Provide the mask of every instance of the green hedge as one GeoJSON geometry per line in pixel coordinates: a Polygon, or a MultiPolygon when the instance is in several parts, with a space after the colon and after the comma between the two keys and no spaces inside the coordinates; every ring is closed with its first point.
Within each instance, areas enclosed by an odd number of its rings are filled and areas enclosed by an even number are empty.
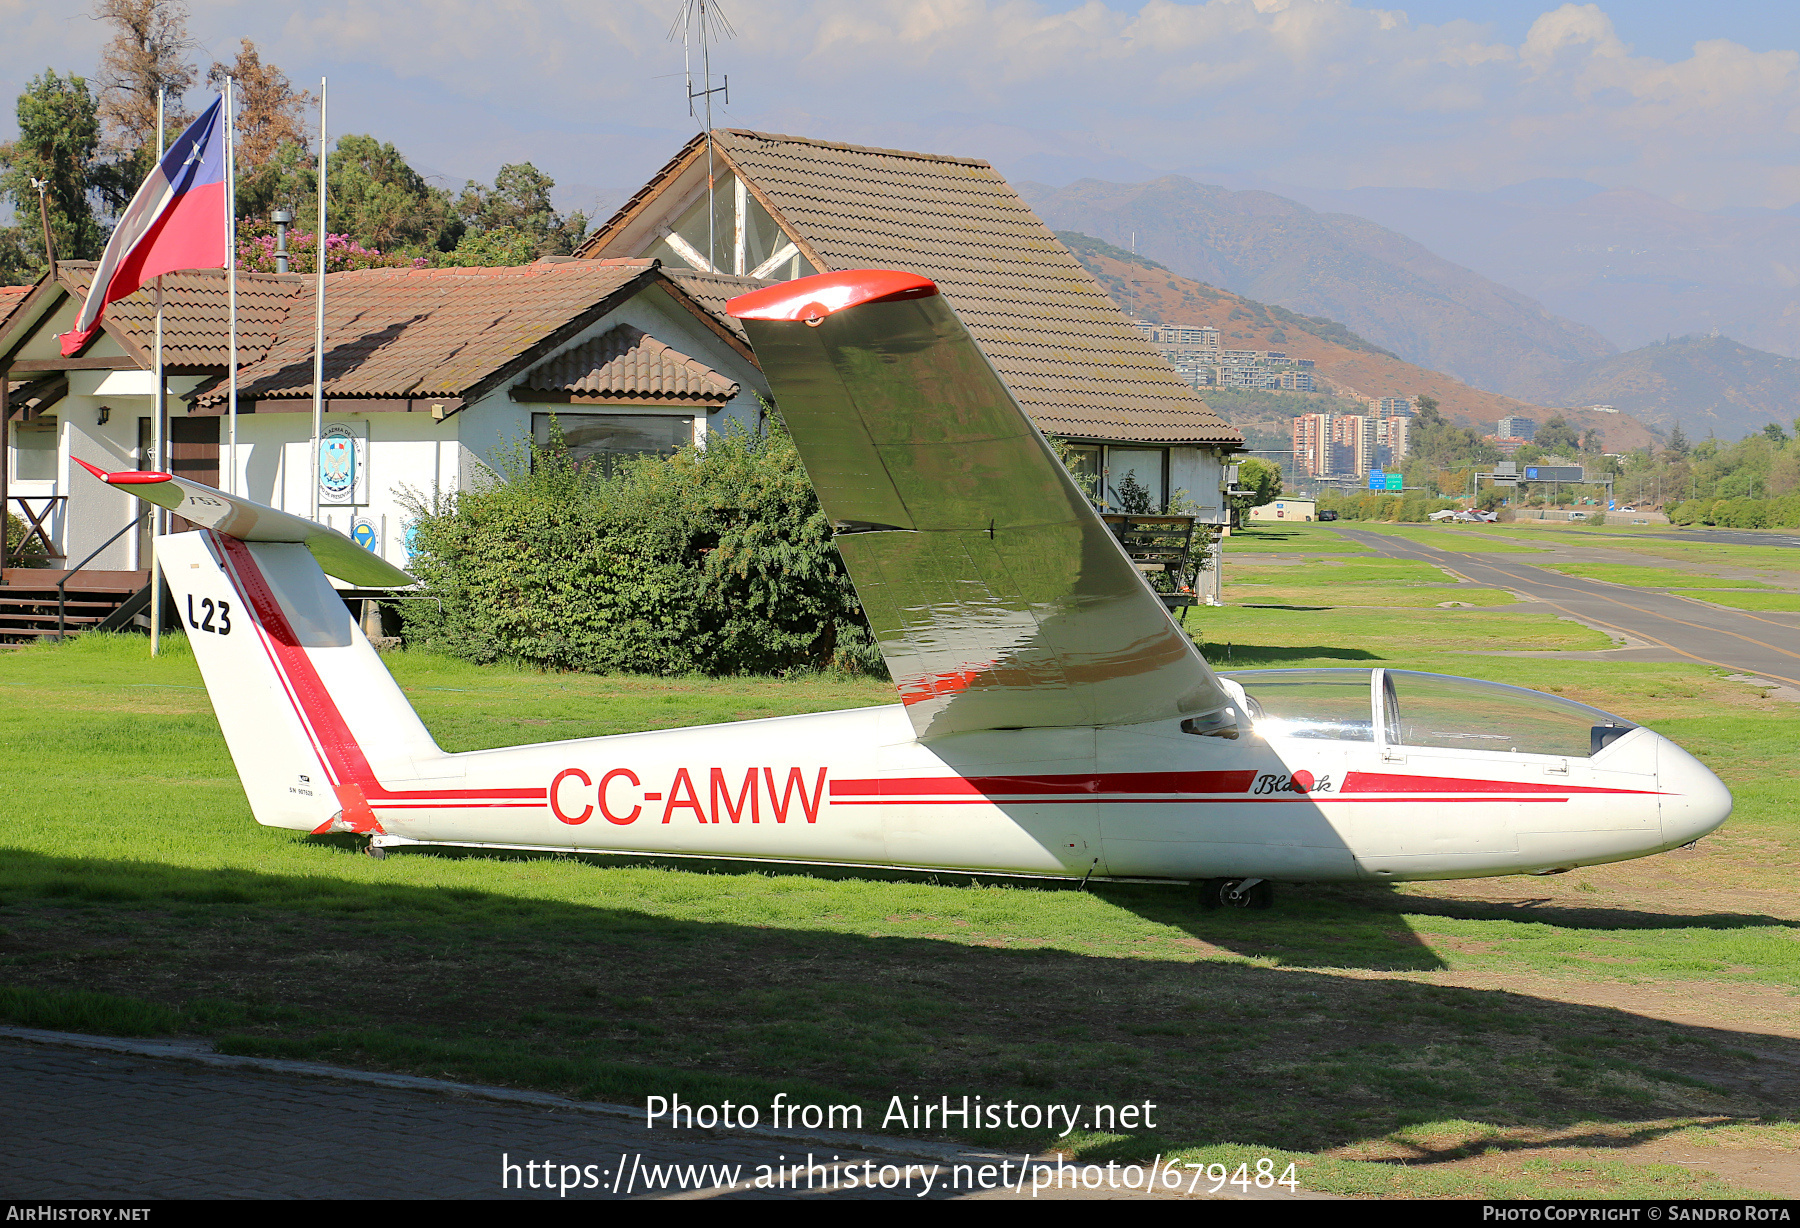
{"type": "Polygon", "coordinates": [[[646,457],[625,461],[611,478],[571,464],[559,445],[522,448],[498,480],[413,510],[417,518],[412,569],[442,603],[403,602],[407,638],[476,662],[514,660],[542,668],[598,672],[767,674],[826,668],[882,674],[883,666],[813,490],[790,439],[777,428],[760,437],[737,430],[670,458],[646,457]]]}
{"type": "Polygon", "coordinates": [[[1672,524],[1701,524],[1721,527],[1744,528],[1800,528],[1800,491],[1771,499],[1696,499],[1683,502],[1669,509],[1668,514],[1672,524]]]}

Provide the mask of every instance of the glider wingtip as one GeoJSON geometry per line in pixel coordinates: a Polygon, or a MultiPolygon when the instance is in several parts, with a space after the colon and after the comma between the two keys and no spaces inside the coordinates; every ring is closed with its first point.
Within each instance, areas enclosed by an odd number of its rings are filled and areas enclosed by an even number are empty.
{"type": "Polygon", "coordinates": [[[937,295],[940,290],[933,281],[914,273],[888,269],[860,269],[814,275],[736,296],[725,305],[729,314],[738,319],[813,322],[844,310],[869,303],[900,301],[937,295]]]}
{"type": "Polygon", "coordinates": [[[70,458],[97,479],[110,485],[127,485],[150,484],[171,481],[173,475],[156,471],[136,471],[108,472],[77,457],[70,458]]]}

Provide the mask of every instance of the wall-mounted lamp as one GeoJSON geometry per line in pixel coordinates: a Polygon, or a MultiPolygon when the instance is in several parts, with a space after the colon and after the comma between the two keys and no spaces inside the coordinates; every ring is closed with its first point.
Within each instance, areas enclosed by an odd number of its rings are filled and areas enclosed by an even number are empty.
{"type": "Polygon", "coordinates": [[[98,408],[97,420],[97,424],[103,426],[107,424],[110,418],[111,410],[109,406],[103,405],[98,408]]]}

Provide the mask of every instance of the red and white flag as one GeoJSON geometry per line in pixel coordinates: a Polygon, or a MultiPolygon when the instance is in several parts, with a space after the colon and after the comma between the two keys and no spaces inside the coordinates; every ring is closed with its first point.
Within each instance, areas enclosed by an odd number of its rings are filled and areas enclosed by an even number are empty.
{"type": "Polygon", "coordinates": [[[94,337],[106,305],[132,293],[160,274],[186,269],[227,267],[228,249],[226,154],[226,137],[222,98],[216,100],[178,137],[127,207],[105,250],[72,331],[61,335],[61,354],[72,357],[94,337]]]}

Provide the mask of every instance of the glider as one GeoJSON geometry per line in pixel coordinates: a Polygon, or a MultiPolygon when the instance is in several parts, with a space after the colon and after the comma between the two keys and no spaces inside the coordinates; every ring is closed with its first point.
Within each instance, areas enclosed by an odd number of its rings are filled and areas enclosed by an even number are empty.
{"type": "Polygon", "coordinates": [[[90,472],[204,527],[157,539],[158,553],[257,822],[279,828],[366,834],[370,852],[429,845],[717,858],[1084,880],[1195,883],[1206,906],[1267,906],[1273,882],[1398,881],[1547,873],[1652,854],[1690,843],[1724,823],[1732,797],[1711,771],[1668,739],[1616,716],[1553,695],[1482,681],[1383,668],[1215,672],[1172,620],[930,280],[901,271],[867,270],[803,278],[733,299],[822,504],[899,694],[895,705],[450,754],[437,747],[325,575],[364,585],[404,585],[412,578],[324,526],[167,474],[90,472]]]}

